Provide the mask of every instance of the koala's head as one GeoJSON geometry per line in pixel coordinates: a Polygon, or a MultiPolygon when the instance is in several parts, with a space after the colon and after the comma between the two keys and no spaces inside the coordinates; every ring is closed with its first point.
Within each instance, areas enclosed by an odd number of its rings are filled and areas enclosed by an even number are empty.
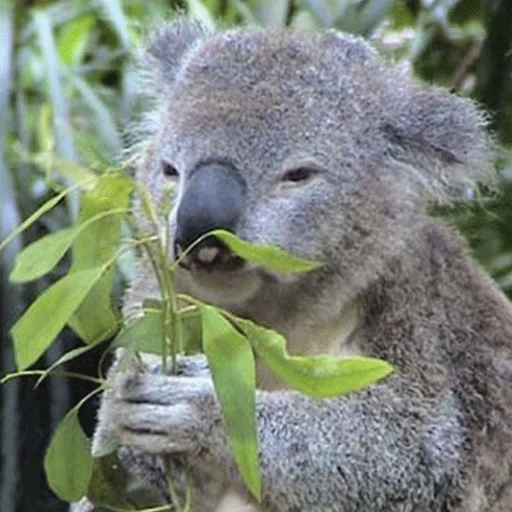
{"type": "Polygon", "coordinates": [[[414,85],[407,73],[382,61],[368,44],[357,38],[328,31],[319,34],[239,30],[208,34],[197,24],[178,21],[156,33],[149,49],[150,62],[156,70],[161,108],[150,151],[140,176],[156,194],[168,180],[177,184],[175,208],[170,219],[177,254],[212,228],[228,229],[249,242],[277,245],[293,255],[326,263],[322,270],[291,276],[268,271],[238,259],[219,243],[207,239],[188,256],[179,277],[183,287],[198,297],[232,309],[265,298],[293,301],[305,290],[311,297],[335,286],[338,299],[349,298],[380,272],[388,260],[406,249],[422,212],[427,194],[445,198],[466,189],[470,181],[486,174],[489,155],[482,119],[474,105],[438,89],[414,85]]]}

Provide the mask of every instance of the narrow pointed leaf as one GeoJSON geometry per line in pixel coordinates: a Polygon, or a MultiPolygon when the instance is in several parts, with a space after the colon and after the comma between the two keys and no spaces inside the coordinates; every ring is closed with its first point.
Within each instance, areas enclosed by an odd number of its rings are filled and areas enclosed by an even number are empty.
{"type": "Polygon", "coordinates": [[[310,357],[298,356],[290,356],[286,351],[286,340],[276,332],[259,326],[247,320],[237,319],[237,323],[246,335],[258,357],[278,376],[289,386],[308,395],[323,398],[338,396],[361,388],[387,376],[393,371],[393,367],[388,363],[379,359],[360,357],[341,358],[324,355],[310,357]]]}
{"type": "Polygon", "coordinates": [[[77,188],[76,185],[61,192],[47,201],[24,221],[5,239],[0,243],[0,251],[13,240],[17,236],[27,229],[43,215],[56,206],[68,193],[77,188]]]}
{"type": "Polygon", "coordinates": [[[71,228],[67,228],[45,236],[28,246],[17,256],[15,266],[10,276],[11,281],[20,283],[34,280],[39,278],[49,272],[54,268],[71,246],[76,237],[86,228],[94,222],[103,218],[108,215],[118,215],[129,211],[124,209],[117,209],[101,213],[89,219],[85,222],[71,228]]]}
{"type": "MultiPolygon", "coordinates": [[[[87,343],[94,343],[114,334],[118,326],[119,314],[112,301],[112,289],[115,272],[114,268],[110,268],[100,279],[71,318],[69,323],[73,330],[87,343]]],[[[69,274],[95,267],[110,260],[116,254],[121,236],[121,217],[108,215],[96,221],[85,230],[81,231],[74,241],[73,246],[73,261],[69,274]]],[[[79,220],[81,224],[108,211],[127,208],[131,191],[133,187],[133,182],[121,173],[103,175],[99,181],[98,186],[84,195],[82,202],[79,220]]]]}
{"type": "Polygon", "coordinates": [[[18,369],[23,370],[33,364],[50,345],[69,320],[72,314],[79,306],[106,269],[106,265],[67,275],[52,285],[39,296],[11,329],[11,334],[14,340],[15,354],[18,369]]]}
{"type": "Polygon", "coordinates": [[[210,234],[217,237],[223,242],[235,253],[241,257],[269,269],[281,272],[298,273],[310,271],[322,267],[322,263],[296,257],[287,253],[279,247],[259,244],[252,244],[241,239],[232,233],[224,230],[214,230],[210,234]]]}
{"type": "Polygon", "coordinates": [[[162,318],[161,311],[156,310],[146,311],[144,315],[136,319],[124,327],[116,337],[112,344],[112,348],[123,347],[125,350],[115,369],[119,372],[123,372],[127,370],[134,358],[137,351],[141,352],[162,355],[163,351],[162,342],[163,344],[162,318]]]}
{"type": "Polygon", "coordinates": [[[259,467],[259,449],[256,422],[256,415],[255,392],[256,384],[254,356],[250,345],[245,337],[241,334],[214,308],[210,306],[201,307],[203,335],[203,347],[209,363],[217,397],[220,403],[228,434],[233,455],[245,484],[253,495],[259,500],[261,489],[261,483],[259,467]]]}
{"type": "Polygon", "coordinates": [[[14,268],[10,275],[10,280],[17,283],[28,282],[37,279],[52,270],[62,258],[71,245],[79,230],[79,226],[71,228],[63,229],[57,232],[44,236],[28,246],[17,256],[14,268]]]}
{"type": "Polygon", "coordinates": [[[59,425],[55,433],[45,456],[44,465],[46,476],[51,489],[62,499],[69,502],[77,501],[86,495],[92,474],[92,457],[90,451],[90,443],[80,425],[78,418],[78,408],[73,408],[64,418],[59,425]]]}

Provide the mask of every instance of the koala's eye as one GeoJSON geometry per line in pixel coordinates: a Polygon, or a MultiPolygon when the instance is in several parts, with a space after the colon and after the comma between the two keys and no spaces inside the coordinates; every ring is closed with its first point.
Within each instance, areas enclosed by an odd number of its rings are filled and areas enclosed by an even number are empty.
{"type": "Polygon", "coordinates": [[[168,162],[164,161],[162,161],[162,172],[164,176],[175,179],[179,177],[178,171],[177,170],[173,165],[168,162]]]}
{"type": "Polygon", "coordinates": [[[306,167],[300,167],[288,171],[282,176],[281,181],[288,183],[296,183],[308,181],[310,179],[316,174],[316,170],[306,167]]]}

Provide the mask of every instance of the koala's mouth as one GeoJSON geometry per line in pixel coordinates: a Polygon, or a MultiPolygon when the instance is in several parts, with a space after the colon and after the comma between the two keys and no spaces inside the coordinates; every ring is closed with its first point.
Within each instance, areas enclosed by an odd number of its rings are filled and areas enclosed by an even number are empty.
{"type": "Polygon", "coordinates": [[[228,247],[215,237],[208,237],[188,251],[184,252],[179,244],[175,244],[174,250],[176,259],[181,267],[192,273],[199,272],[203,272],[212,273],[216,272],[223,273],[236,273],[244,270],[247,265],[247,261],[233,253],[228,247]]]}
{"type": "Polygon", "coordinates": [[[262,277],[259,269],[246,260],[236,255],[217,239],[216,243],[206,239],[190,251],[181,254],[179,247],[175,247],[175,256],[179,262],[179,271],[176,275],[178,287],[182,293],[186,293],[206,302],[211,303],[228,310],[237,311],[257,294],[262,284],[262,277]]]}

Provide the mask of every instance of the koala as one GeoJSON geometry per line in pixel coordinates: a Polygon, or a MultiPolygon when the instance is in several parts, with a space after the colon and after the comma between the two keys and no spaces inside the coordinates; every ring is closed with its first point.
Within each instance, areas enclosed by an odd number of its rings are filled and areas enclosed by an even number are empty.
{"type": "MultiPolygon", "coordinates": [[[[296,256],[322,262],[324,266],[304,274],[282,274],[242,260],[216,239],[206,238],[185,257],[175,276],[179,290],[282,333],[292,354],[362,355],[386,360],[395,367],[392,376],[343,397],[315,399],[289,389],[258,363],[257,415],[263,495],[259,504],[245,491],[231,457],[225,429],[207,365],[201,357],[183,357],[178,376],[157,372],[111,372],[111,385],[103,398],[93,448],[99,452],[114,436],[121,444],[121,460],[163,504],[169,504],[168,478],[181,490],[185,479],[191,487],[193,512],[504,512],[512,509],[512,307],[493,281],[471,257],[465,242],[443,220],[427,215],[430,201],[448,202],[464,196],[472,182],[488,178],[496,146],[486,130],[486,119],[474,104],[439,88],[418,83],[403,68],[385,61],[362,39],[332,31],[313,33],[238,29],[211,33],[197,23],[178,20],[156,32],[146,52],[157,93],[145,154],[137,164],[137,177],[160,199],[167,182],[176,185],[174,208],[168,220],[173,242],[170,262],[202,234],[221,227],[250,242],[275,245],[296,256]]],[[[126,298],[125,314],[140,312],[144,298],[159,294],[149,263],[143,259],[126,298]]]]}

